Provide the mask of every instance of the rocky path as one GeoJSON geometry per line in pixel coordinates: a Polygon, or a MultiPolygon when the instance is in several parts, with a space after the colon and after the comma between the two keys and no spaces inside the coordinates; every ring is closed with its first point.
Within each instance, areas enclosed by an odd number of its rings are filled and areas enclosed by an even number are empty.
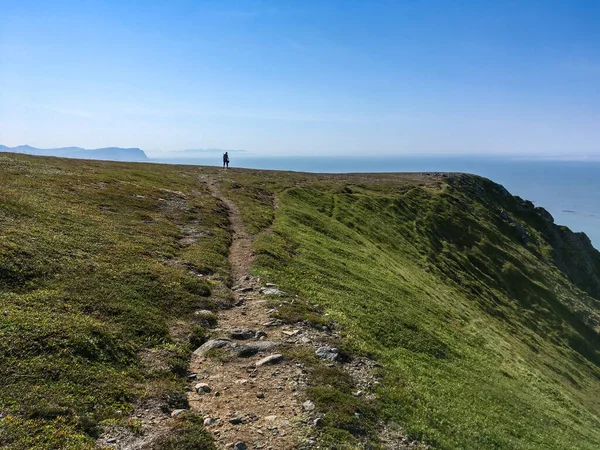
{"type": "Polygon", "coordinates": [[[293,345],[301,332],[270,318],[269,299],[279,295],[276,287],[262,284],[260,279],[251,277],[249,271],[253,261],[252,238],[245,230],[241,216],[235,203],[223,196],[215,180],[206,180],[213,195],[221,200],[228,206],[231,225],[234,233],[229,256],[229,261],[235,284],[232,289],[235,307],[218,313],[218,328],[211,331],[211,340],[195,351],[191,362],[190,371],[194,375],[194,388],[188,398],[191,408],[203,415],[207,429],[213,432],[218,448],[251,449],[296,449],[307,432],[308,412],[313,407],[310,403],[303,405],[305,400],[303,393],[306,382],[306,375],[302,366],[284,357],[282,351],[286,346],[293,345]]]}

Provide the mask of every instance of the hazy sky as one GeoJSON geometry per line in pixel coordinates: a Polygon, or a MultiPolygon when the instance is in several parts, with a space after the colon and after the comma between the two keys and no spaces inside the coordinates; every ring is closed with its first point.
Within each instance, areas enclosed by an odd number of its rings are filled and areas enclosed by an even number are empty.
{"type": "Polygon", "coordinates": [[[454,153],[542,155],[600,155],[600,1],[361,1],[236,2],[168,1],[52,1],[0,0],[0,144],[10,145],[29,144],[39,147],[80,146],[89,148],[109,146],[140,147],[148,152],[209,147],[244,149],[257,154],[307,155],[320,154],[393,154],[454,153]]]}

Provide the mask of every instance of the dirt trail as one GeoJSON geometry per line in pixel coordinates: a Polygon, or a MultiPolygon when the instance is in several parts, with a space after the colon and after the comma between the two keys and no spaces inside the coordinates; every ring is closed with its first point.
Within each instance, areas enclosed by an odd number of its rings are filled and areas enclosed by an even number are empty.
{"type": "MultiPolygon", "coordinates": [[[[207,429],[213,432],[218,448],[233,448],[236,443],[244,443],[248,449],[298,449],[302,436],[306,436],[308,419],[303,409],[306,373],[302,366],[286,358],[274,364],[267,364],[257,367],[255,363],[268,356],[280,354],[283,347],[296,344],[301,331],[272,319],[266,296],[260,280],[250,276],[249,271],[253,261],[252,237],[246,232],[240,213],[235,203],[224,197],[220,191],[216,179],[205,179],[212,194],[228,206],[231,225],[234,233],[229,256],[229,261],[234,281],[233,292],[235,307],[218,313],[218,328],[211,331],[211,338],[224,338],[225,347],[202,354],[198,350],[193,356],[190,369],[196,376],[194,382],[208,384],[206,388],[194,388],[188,397],[191,408],[204,416],[207,429]]],[[[235,448],[247,448],[239,444],[235,448]]]]}
{"type": "Polygon", "coordinates": [[[229,261],[233,279],[237,280],[244,276],[249,274],[254,257],[252,246],[252,237],[247,233],[239,210],[234,202],[222,195],[216,181],[210,180],[208,184],[209,189],[212,194],[226,204],[229,210],[229,218],[233,231],[233,241],[230,248],[229,261]]]}

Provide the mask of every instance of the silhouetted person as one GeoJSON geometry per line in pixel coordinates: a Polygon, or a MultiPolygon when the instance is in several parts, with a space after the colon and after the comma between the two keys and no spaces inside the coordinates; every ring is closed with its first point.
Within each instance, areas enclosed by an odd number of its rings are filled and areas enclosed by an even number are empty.
{"type": "Polygon", "coordinates": [[[223,168],[228,168],[229,163],[229,159],[228,152],[225,152],[223,155],[223,168]]]}

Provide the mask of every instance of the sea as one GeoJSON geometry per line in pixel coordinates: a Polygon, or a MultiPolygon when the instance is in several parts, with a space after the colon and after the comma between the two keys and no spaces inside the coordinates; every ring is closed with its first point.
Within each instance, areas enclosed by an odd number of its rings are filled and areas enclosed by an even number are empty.
{"type": "MultiPolygon", "coordinates": [[[[552,214],[557,224],[568,226],[571,230],[585,233],[590,239],[596,249],[600,249],[600,160],[580,160],[576,161],[514,158],[510,157],[410,157],[406,156],[398,157],[266,157],[230,154],[231,167],[323,173],[448,172],[459,172],[476,174],[490,179],[502,185],[513,194],[531,201],[537,206],[542,206],[552,214]]],[[[206,165],[220,165],[221,154],[188,159],[160,159],[153,162],[206,165]]]]}

